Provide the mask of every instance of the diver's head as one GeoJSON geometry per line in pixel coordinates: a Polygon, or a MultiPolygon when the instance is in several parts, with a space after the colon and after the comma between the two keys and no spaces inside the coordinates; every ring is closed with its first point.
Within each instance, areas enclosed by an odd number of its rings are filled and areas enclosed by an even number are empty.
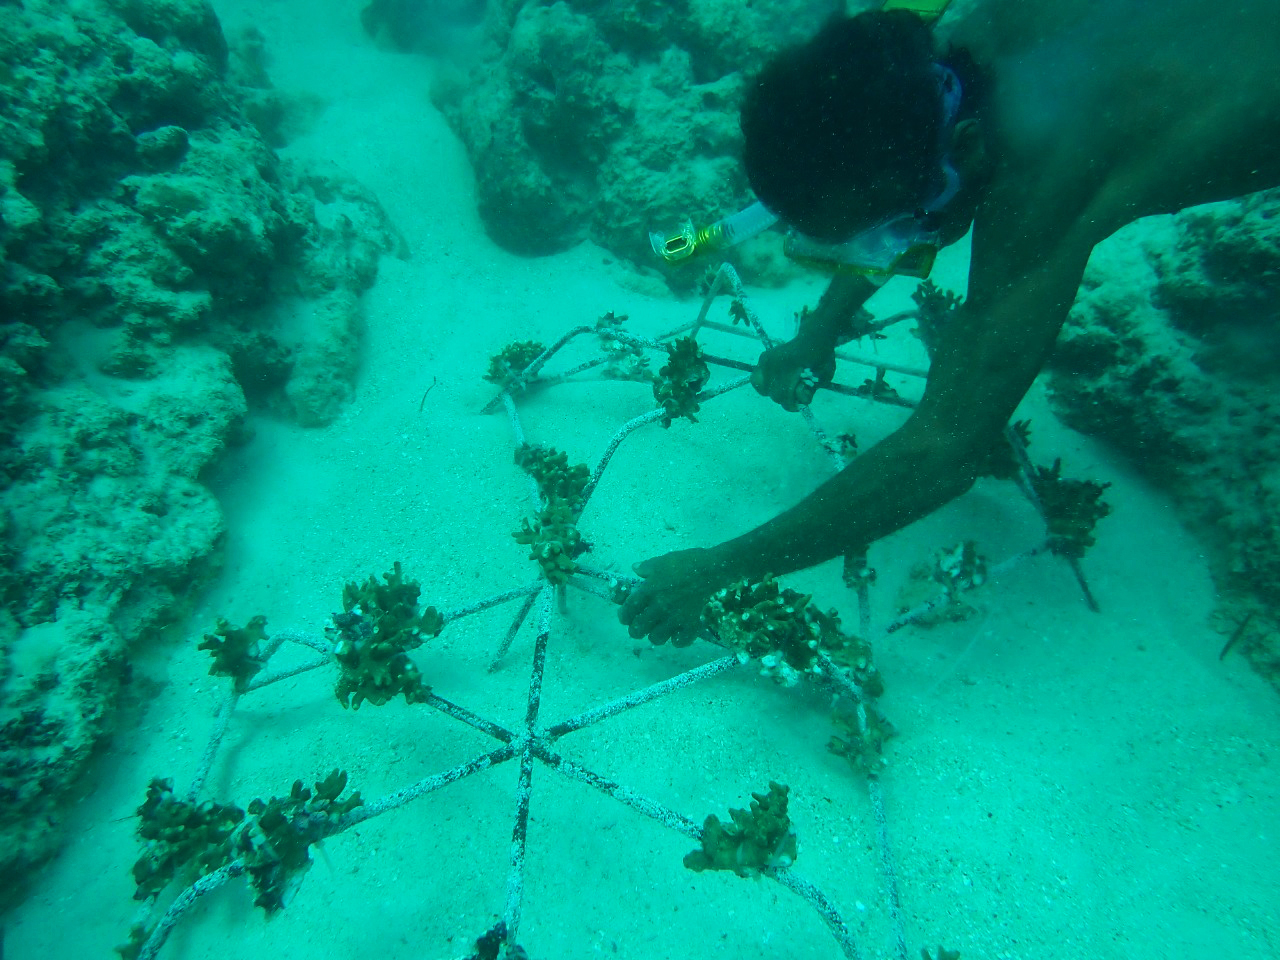
{"type": "Polygon", "coordinates": [[[958,134],[972,134],[974,125],[966,121],[963,130],[955,129],[956,117],[948,117],[933,38],[927,25],[912,12],[893,9],[831,19],[813,39],[774,58],[749,86],[741,117],[745,142],[744,163],[748,179],[759,200],[791,226],[818,241],[837,242],[896,215],[922,210],[948,189],[950,141],[958,134]]]}

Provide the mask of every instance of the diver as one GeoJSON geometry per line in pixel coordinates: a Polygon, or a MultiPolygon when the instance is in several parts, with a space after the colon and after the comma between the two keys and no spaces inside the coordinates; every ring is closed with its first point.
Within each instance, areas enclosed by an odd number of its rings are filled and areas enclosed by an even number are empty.
{"type": "Polygon", "coordinates": [[[775,57],[748,86],[741,114],[746,174],[759,203],[701,235],[688,231],[658,243],[659,252],[678,258],[700,238],[737,239],[777,222],[788,229],[787,250],[804,260],[832,262],[837,270],[815,309],[804,316],[795,339],[763,352],[751,379],[756,389],[791,411],[810,400],[813,383],[831,381],[836,343],[851,336],[863,303],[894,273],[927,275],[932,251],[973,231],[967,298],[936,342],[924,395],[907,422],[795,505],[758,527],[719,545],[676,551],[637,564],[638,584],[618,613],[633,637],[689,642],[708,596],[731,582],[793,572],[841,556],[860,556],[871,543],[934,511],[971,487],[1017,406],[1049,356],[1095,245],[1137,218],[1280,186],[1280,0],[1244,0],[1226,5],[1206,0],[984,0],[954,22],[934,23],[946,2],[891,3],[883,9],[830,19],[812,39],[775,57]]]}

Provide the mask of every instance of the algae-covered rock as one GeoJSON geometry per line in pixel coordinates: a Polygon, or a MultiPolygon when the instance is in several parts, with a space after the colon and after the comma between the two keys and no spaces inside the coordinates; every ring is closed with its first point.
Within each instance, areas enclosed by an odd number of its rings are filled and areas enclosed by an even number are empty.
{"type": "Polygon", "coordinates": [[[0,663],[0,839],[4,870],[0,896],[8,901],[21,893],[23,875],[54,852],[59,842],[63,811],[54,800],[67,790],[75,775],[82,772],[103,736],[108,732],[125,665],[126,639],[99,611],[67,606],[57,618],[22,627],[7,614],[0,614],[0,639],[5,653],[0,663]]]}
{"type": "Polygon", "coordinates": [[[1061,416],[1078,429],[1104,438],[1130,455],[1140,470],[1171,492],[1184,518],[1209,547],[1212,570],[1226,601],[1227,631],[1251,608],[1261,614],[1239,647],[1280,687],[1280,622],[1267,613],[1280,603],[1280,472],[1280,368],[1273,362],[1280,349],[1275,305],[1280,299],[1280,192],[1270,191],[1237,200],[1193,209],[1129,227],[1093,259],[1053,359],[1052,393],[1061,416]]]}
{"type": "MultiPolygon", "coordinates": [[[[736,211],[750,200],[740,161],[739,104],[745,80],[772,53],[811,34],[834,7],[800,0],[753,5],[727,0],[572,0],[550,3],[507,0],[490,3],[486,22],[487,52],[474,64],[443,75],[434,96],[466,147],[476,173],[478,206],[489,234],[499,243],[524,255],[551,253],[588,239],[638,264],[663,271],[674,285],[688,288],[698,281],[701,270],[668,266],[651,253],[648,231],[676,227],[687,218],[706,223],[736,211]]],[[[778,275],[777,254],[747,245],[732,254],[751,276],[778,275]]]]}
{"type": "Polygon", "coordinates": [[[283,161],[272,148],[288,128],[288,99],[270,91],[259,38],[236,53],[207,0],[27,0],[0,4],[0,559],[0,871],[9,885],[0,897],[20,892],[25,869],[49,854],[58,842],[61,802],[78,779],[115,708],[120,676],[131,646],[184,614],[219,563],[225,521],[203,478],[241,434],[250,407],[270,408],[312,425],[335,418],[355,381],[360,295],[374,280],[380,255],[401,250],[399,238],[372,196],[340,174],[283,161]]]}

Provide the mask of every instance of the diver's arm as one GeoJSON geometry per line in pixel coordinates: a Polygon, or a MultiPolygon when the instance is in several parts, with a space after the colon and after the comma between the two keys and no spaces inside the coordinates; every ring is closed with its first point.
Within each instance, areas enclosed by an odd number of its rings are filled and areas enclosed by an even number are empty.
{"type": "Polygon", "coordinates": [[[997,298],[975,295],[953,319],[934,358],[924,396],[909,421],[791,509],[745,535],[711,549],[729,579],[782,575],[867,546],[943,505],[968,488],[1000,433],[1046,360],[1075,295],[1091,245],[1067,242],[1051,257],[1008,284],[988,283],[986,289],[1003,291],[997,298]]]}
{"type": "Polygon", "coordinates": [[[705,601],[715,590],[738,579],[757,581],[767,575],[783,575],[855,551],[927,514],[965,491],[989,456],[990,449],[1045,361],[1077,290],[1092,245],[1115,226],[1115,217],[1082,217],[1082,226],[1045,256],[1029,254],[1025,228],[1002,230],[1018,241],[988,248],[975,233],[969,301],[953,318],[935,354],[925,394],[907,422],[795,506],[750,532],[713,547],[683,550],[646,560],[634,568],[644,581],[632,590],[618,614],[634,638],[647,635],[656,642],[694,635],[705,601]]]}
{"type": "Polygon", "coordinates": [[[878,291],[880,286],[861,274],[837,273],[832,279],[815,308],[802,314],[796,339],[804,339],[833,350],[837,344],[857,337],[859,332],[855,324],[855,318],[868,299],[878,291]]]}
{"type": "Polygon", "coordinates": [[[1074,296],[1089,252],[1076,246],[1006,283],[971,284],[973,296],[954,317],[935,355],[924,397],[906,423],[792,508],[746,534],[713,547],[677,551],[639,563],[634,569],[643,579],[626,600],[618,615],[633,637],[648,636],[655,642],[694,635],[705,600],[718,588],[740,579],[757,581],[768,575],[782,575],[851,553],[929,513],[965,491],[989,456],[990,448],[1043,364],[1074,296]],[[1001,291],[995,299],[982,295],[982,290],[1001,291]]]}

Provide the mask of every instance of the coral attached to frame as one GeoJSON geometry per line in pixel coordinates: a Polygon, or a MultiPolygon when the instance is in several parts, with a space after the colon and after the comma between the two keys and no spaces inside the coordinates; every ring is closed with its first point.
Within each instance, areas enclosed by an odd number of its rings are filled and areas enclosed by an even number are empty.
{"type": "Polygon", "coordinates": [[[358,708],[364,700],[380,707],[401,693],[409,704],[420,700],[431,691],[407,653],[427,639],[438,635],[443,627],[443,619],[436,609],[430,606],[419,612],[420,583],[404,578],[401,564],[397,560],[392,571],[383,574],[384,584],[371,576],[362,584],[350,583],[345,586],[343,596],[344,613],[333,615],[333,625],[328,632],[334,642],[334,656],[341,670],[335,693],[344,707],[358,708]]]}
{"type": "MultiPolygon", "coordinates": [[[[176,798],[171,780],[152,779],[145,802],[137,809],[138,835],[144,842],[143,852],[133,867],[137,899],[154,899],[174,880],[188,884],[237,860],[242,861],[257,895],[255,903],[270,915],[283,907],[311,865],[310,848],[338,828],[344,816],[363,804],[359,792],[338,800],[347,785],[347,773],[336,768],[309,789],[296,779],[287,798],[255,799],[244,809],[208,801],[199,804],[176,798]]],[[[126,942],[115,948],[123,960],[135,960],[155,929],[135,922],[126,942]]]]}
{"type": "Polygon", "coordinates": [[[511,342],[490,358],[489,365],[484,379],[503,387],[508,387],[519,379],[524,372],[545,350],[544,344],[529,340],[511,342]]]}
{"type": "Polygon", "coordinates": [[[668,362],[661,368],[653,385],[654,399],[663,410],[662,427],[669,427],[674,419],[683,416],[696,423],[696,413],[701,409],[697,397],[710,378],[710,369],[702,357],[700,348],[694,337],[681,337],[667,344],[668,362]]]}
{"type": "Polygon", "coordinates": [[[590,469],[584,464],[569,464],[567,454],[554,448],[524,443],[515,451],[515,463],[534,479],[544,502],[548,504],[558,500],[562,502],[575,514],[581,510],[584,504],[584,494],[590,478],[590,469]]]}
{"type": "Polygon", "coordinates": [[[258,893],[255,903],[270,914],[284,907],[286,898],[297,888],[311,863],[310,846],[322,840],[340,824],[342,817],[363,804],[358,791],[343,800],[337,799],[347,786],[347,773],[336,768],[323,780],[315,783],[313,791],[305,788],[301,780],[295,781],[287,798],[272,797],[268,802],[257,798],[249,803],[247,812],[252,819],[247,829],[238,832],[234,842],[234,854],[246,859],[252,884],[258,893]]]}
{"type": "Polygon", "coordinates": [[[726,825],[715,815],[709,815],[704,823],[701,840],[701,848],[686,855],[683,861],[686,867],[697,872],[708,870],[730,870],[743,877],[758,876],[764,869],[781,869],[791,866],[798,854],[797,838],[787,813],[788,787],[770,781],[768,793],[753,793],[749,810],[730,808],[730,822],[726,825]]]}
{"type": "Polygon", "coordinates": [[[585,464],[569,464],[567,455],[552,448],[524,444],[515,451],[516,463],[535,480],[544,504],[539,516],[532,521],[523,518],[521,529],[511,534],[518,543],[530,546],[529,559],[537,562],[547,580],[554,584],[564,583],[577,568],[576,557],[586,549],[576,525],[577,517],[585,503],[585,495],[591,472],[585,464]]]}
{"type": "Polygon", "coordinates": [[[137,835],[145,843],[142,853],[131,869],[136,887],[135,899],[142,900],[158,896],[173,880],[188,883],[219,868],[229,860],[229,840],[245,818],[245,812],[237,807],[208,801],[196,803],[179,799],[174,792],[172,779],[154,778],[148,786],[146,800],[136,811],[138,819],[137,835]]]}
{"type": "Polygon", "coordinates": [[[762,675],[773,677],[788,686],[795,685],[803,675],[821,673],[819,654],[827,654],[835,663],[848,668],[867,696],[878,696],[883,690],[883,682],[871,659],[871,648],[864,640],[842,633],[836,610],[823,612],[810,602],[811,598],[791,589],[780,587],[774,579],[768,577],[758,583],[740,581],[715,593],[702,612],[702,622],[742,658],[760,661],[762,675]]]}
{"type": "Polygon", "coordinates": [[[530,546],[529,558],[537,562],[547,580],[554,584],[564,584],[577,568],[575,557],[583,548],[582,537],[576,526],[576,515],[563,501],[557,500],[548,504],[531,524],[528,518],[522,519],[522,528],[511,535],[519,543],[530,546]]]}
{"type": "Polygon", "coordinates": [[[234,627],[226,619],[218,618],[214,634],[205,634],[197,649],[211,651],[213,662],[208,670],[210,675],[233,677],[235,692],[245,693],[249,682],[266,664],[260,652],[267,639],[265,630],[266,616],[254,616],[245,627],[234,627]]]}
{"type": "Polygon", "coordinates": [[[1100,498],[1110,483],[1061,478],[1061,460],[1057,458],[1051,468],[1037,466],[1030,480],[1042,506],[1048,528],[1050,549],[1058,555],[1072,559],[1080,559],[1095,542],[1094,528],[1099,520],[1110,514],[1112,508],[1100,498]]]}

